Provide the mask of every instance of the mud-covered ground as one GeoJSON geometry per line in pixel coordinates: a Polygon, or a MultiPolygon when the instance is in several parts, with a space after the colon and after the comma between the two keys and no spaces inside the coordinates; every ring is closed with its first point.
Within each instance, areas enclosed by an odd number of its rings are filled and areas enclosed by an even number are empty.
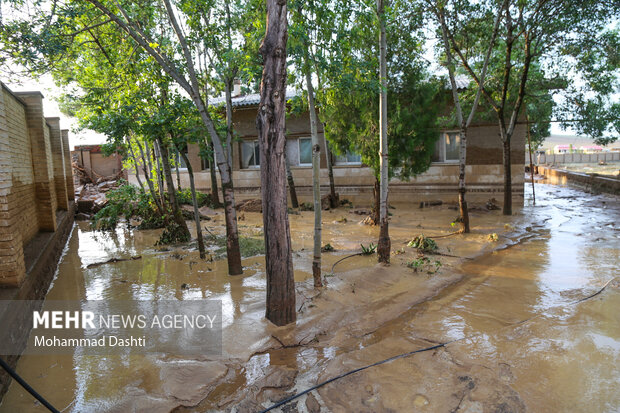
{"type": "MultiPolygon", "coordinates": [[[[159,232],[130,230],[120,227],[112,234],[92,232],[84,222],[76,226],[47,299],[222,299],[224,312],[222,356],[190,359],[168,355],[128,356],[22,356],[17,371],[59,409],[68,412],[192,412],[223,411],[254,412],[340,374],[398,355],[448,342],[442,347],[395,359],[332,382],[281,407],[275,411],[324,412],[490,412],[551,411],[615,412],[620,410],[620,296],[618,273],[620,265],[620,203],[617,197],[589,194],[570,188],[537,184],[537,206],[527,199],[511,218],[474,204],[471,234],[436,238],[441,255],[429,255],[430,263],[417,273],[405,265],[419,255],[405,244],[416,235],[441,236],[456,230],[450,223],[458,213],[446,205],[422,209],[408,205],[394,205],[390,225],[394,253],[390,266],[375,265],[376,256],[355,256],[337,264],[331,276],[332,264],[377,239],[379,229],[359,224],[362,217],[345,208],[323,213],[323,238],[337,250],[323,255],[323,269],[328,285],[321,292],[311,288],[312,211],[290,216],[297,290],[298,321],[295,326],[276,328],[264,320],[264,259],[259,256],[244,259],[244,276],[227,277],[225,261],[201,262],[193,248],[175,248],[164,252],[153,246],[159,232]],[[91,263],[139,255],[143,258],[86,268],[91,263]],[[600,294],[579,303],[605,286],[600,294]],[[489,240],[489,234],[497,234],[497,241],[489,240]]],[[[44,412],[29,395],[14,382],[0,407],[1,412],[44,412]]],[[[239,228],[244,237],[261,237],[261,214],[245,212],[239,228]]],[[[215,234],[224,234],[222,214],[205,224],[215,234]]]]}

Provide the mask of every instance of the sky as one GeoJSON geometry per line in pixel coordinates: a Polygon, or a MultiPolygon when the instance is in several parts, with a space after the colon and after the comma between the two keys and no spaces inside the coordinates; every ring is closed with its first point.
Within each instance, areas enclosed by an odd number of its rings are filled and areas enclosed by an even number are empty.
{"type": "Polygon", "coordinates": [[[50,75],[45,75],[37,80],[29,79],[25,79],[19,84],[13,83],[0,78],[13,92],[28,91],[39,91],[44,95],[43,104],[44,115],[47,117],[60,117],[60,125],[61,129],[69,129],[69,144],[72,151],[76,145],[97,144],[104,143],[107,138],[103,135],[91,130],[86,130],[78,131],[77,119],[72,117],[68,117],[61,113],[57,101],[54,99],[61,95],[61,90],[54,83],[50,75]]]}

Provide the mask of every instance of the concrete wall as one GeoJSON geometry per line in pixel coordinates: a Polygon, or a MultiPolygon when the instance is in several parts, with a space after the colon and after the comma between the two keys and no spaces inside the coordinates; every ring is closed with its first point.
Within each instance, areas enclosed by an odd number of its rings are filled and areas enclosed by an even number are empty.
{"type": "MultiPolygon", "coordinates": [[[[470,126],[468,137],[466,180],[471,197],[485,200],[491,197],[499,197],[503,192],[502,144],[499,135],[497,126],[492,124],[470,126]]],[[[394,177],[390,183],[390,201],[395,202],[406,202],[429,199],[442,199],[446,201],[456,201],[458,185],[458,163],[450,162],[432,163],[428,171],[407,181],[402,181],[394,177]]],[[[343,165],[334,167],[334,178],[337,189],[341,196],[356,202],[370,202],[375,179],[371,169],[362,165],[343,165]]],[[[240,142],[233,142],[233,177],[236,195],[240,199],[256,197],[260,195],[260,168],[241,169],[240,142]]],[[[525,144],[525,125],[517,125],[511,142],[513,191],[518,198],[523,196],[525,144]]],[[[257,140],[257,132],[255,126],[256,108],[234,110],[233,116],[236,135],[245,140],[257,140]]],[[[292,171],[300,201],[307,201],[311,200],[311,166],[292,166],[292,171]]],[[[202,170],[197,145],[189,145],[188,156],[194,170],[196,185],[199,190],[207,191],[211,188],[209,170],[202,170]]],[[[289,138],[309,137],[309,115],[305,113],[287,118],[287,134],[289,138]]],[[[327,193],[329,184],[326,166],[325,149],[321,143],[321,191],[327,193]]],[[[181,173],[181,185],[189,188],[189,180],[185,171],[181,173]]],[[[130,173],[130,182],[137,183],[132,169],[130,173]]],[[[322,142],[322,127],[319,131],[322,142]]]]}
{"type": "MultiPolygon", "coordinates": [[[[582,153],[554,154],[549,155],[547,154],[536,154],[532,156],[533,162],[538,165],[542,165],[547,164],[547,165],[571,163],[583,163],[614,162],[620,162],[620,152],[603,152],[601,153],[596,153],[588,154],[582,153]]],[[[526,163],[529,163],[529,156],[527,153],[526,163]]]]}
{"type": "Polygon", "coordinates": [[[550,183],[560,185],[573,184],[590,191],[599,192],[603,192],[620,195],[620,179],[614,177],[583,173],[556,169],[548,167],[538,166],[537,169],[539,174],[543,174],[550,183]]]}
{"type": "Polygon", "coordinates": [[[28,92],[14,93],[0,83],[0,278],[0,287],[13,287],[21,285],[24,280],[29,264],[24,255],[24,248],[41,231],[55,232],[57,228],[57,211],[69,209],[68,181],[72,190],[71,180],[67,179],[65,146],[68,142],[63,141],[57,118],[46,120],[43,114],[42,100],[43,96],[38,92],[28,92]]]}

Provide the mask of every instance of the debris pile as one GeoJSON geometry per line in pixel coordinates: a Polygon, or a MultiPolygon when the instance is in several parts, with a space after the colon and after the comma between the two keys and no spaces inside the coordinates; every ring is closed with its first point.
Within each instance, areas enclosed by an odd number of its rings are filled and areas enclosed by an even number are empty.
{"type": "Polygon", "coordinates": [[[102,209],[107,203],[106,193],[110,190],[118,187],[120,182],[111,180],[109,181],[104,181],[98,184],[87,183],[76,188],[75,195],[78,215],[75,217],[79,220],[88,220],[96,213],[102,209]]]}
{"type": "Polygon", "coordinates": [[[244,200],[238,203],[237,202],[236,208],[237,210],[245,212],[261,212],[262,214],[262,201],[259,199],[247,199],[249,200],[244,200]]]}

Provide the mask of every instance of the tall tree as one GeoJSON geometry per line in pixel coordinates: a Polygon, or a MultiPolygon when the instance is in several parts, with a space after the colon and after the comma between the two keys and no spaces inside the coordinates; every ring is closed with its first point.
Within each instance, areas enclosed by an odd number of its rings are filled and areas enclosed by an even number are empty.
{"type": "Polygon", "coordinates": [[[322,211],[320,185],[320,144],[318,134],[318,120],[315,102],[315,93],[313,83],[313,70],[315,66],[311,56],[310,27],[313,24],[307,14],[313,13],[314,2],[309,2],[305,14],[301,3],[297,3],[293,19],[294,24],[293,31],[299,38],[297,47],[289,47],[289,51],[297,58],[296,62],[300,67],[302,76],[305,81],[311,135],[312,153],[312,187],[314,211],[313,259],[312,269],[315,288],[322,287],[321,272],[321,240],[322,224],[321,219],[322,211]]]}
{"type": "MultiPolygon", "coordinates": [[[[22,48],[23,61],[44,55],[46,61],[55,63],[64,59],[67,50],[73,48],[75,56],[81,52],[83,44],[79,42],[81,36],[95,29],[101,29],[101,35],[106,36],[113,26],[125,35],[123,41],[131,40],[135,47],[142,49],[158,67],[188,95],[194,104],[214,147],[215,156],[220,173],[224,198],[227,239],[227,254],[229,273],[233,275],[242,273],[241,258],[238,243],[238,235],[232,183],[232,169],[227,154],[226,141],[221,139],[207,105],[208,90],[200,81],[200,76],[196,69],[197,51],[192,49],[190,40],[193,34],[184,23],[189,19],[177,4],[172,4],[170,0],[162,0],[162,3],[148,1],[139,5],[131,2],[120,1],[112,3],[104,0],[85,0],[50,5],[44,4],[40,7],[53,7],[52,12],[42,13],[47,19],[37,19],[30,22],[20,21],[8,28],[10,38],[15,38],[17,32],[26,28],[36,41],[22,48]]],[[[101,42],[101,36],[96,39],[101,42]]],[[[167,149],[162,147],[162,152],[167,149]]]]}
{"type": "MultiPolygon", "coordinates": [[[[325,133],[335,151],[343,155],[359,154],[362,163],[372,168],[377,182],[377,190],[373,204],[380,205],[380,174],[381,170],[379,151],[379,95],[382,89],[379,72],[379,26],[377,22],[377,4],[368,2],[361,5],[346,2],[335,9],[340,13],[333,25],[341,38],[328,44],[331,49],[330,63],[325,70],[326,85],[317,93],[321,100],[321,113],[325,121],[325,133]]],[[[387,46],[386,55],[386,68],[388,128],[388,179],[394,176],[405,179],[426,171],[430,165],[436,141],[439,135],[438,122],[439,107],[443,104],[438,81],[429,75],[426,62],[422,59],[422,13],[411,12],[413,5],[408,2],[395,2],[385,9],[387,46]]],[[[379,225],[380,207],[376,207],[374,222],[379,225]]]]}
{"type": "Polygon", "coordinates": [[[287,40],[287,5],[285,1],[275,0],[267,0],[267,24],[264,38],[259,50],[263,58],[264,67],[260,90],[261,97],[256,122],[259,135],[262,204],[265,242],[267,287],[266,319],[279,326],[295,322],[296,318],[294,277],[289,223],[287,209],[286,182],[286,170],[284,154],[286,138],[285,119],[286,114],[287,40]]]}
{"type": "Polygon", "coordinates": [[[388,122],[387,89],[387,41],[385,15],[385,7],[388,0],[377,0],[377,11],[380,29],[379,40],[379,48],[380,52],[379,59],[380,94],[379,111],[379,128],[380,140],[379,147],[380,169],[380,212],[379,216],[380,220],[380,232],[377,250],[378,258],[379,262],[385,263],[389,263],[391,242],[389,235],[388,224],[388,192],[389,188],[388,165],[388,122]]]}
{"type": "Polygon", "coordinates": [[[465,233],[470,233],[470,224],[467,203],[465,199],[466,189],[465,177],[466,169],[467,131],[478,109],[479,100],[486,76],[488,66],[499,28],[500,23],[507,1],[500,5],[496,13],[495,21],[488,44],[487,52],[484,57],[480,79],[474,99],[469,114],[466,119],[463,115],[463,110],[459,93],[459,88],[456,81],[456,71],[452,48],[448,38],[448,26],[446,20],[446,7],[450,4],[446,2],[428,2],[441,30],[441,36],[443,44],[443,51],[445,55],[457,124],[459,127],[460,149],[459,164],[459,206],[461,226],[461,231],[465,233]]]}
{"type": "MultiPolygon", "coordinates": [[[[496,13],[488,12],[497,6],[495,2],[453,2],[450,14],[461,19],[452,18],[445,29],[452,47],[463,68],[482,90],[482,95],[495,114],[503,149],[504,183],[504,197],[503,214],[512,215],[512,158],[511,141],[518,124],[522,123],[524,102],[530,93],[540,91],[540,85],[532,89],[530,82],[534,70],[539,69],[548,74],[544,87],[550,90],[563,88],[558,85],[575,75],[563,68],[580,69],[573,63],[557,64],[572,50],[576,52],[572,59],[577,61],[589,53],[587,49],[576,47],[590,41],[605,43],[604,35],[610,31],[606,26],[617,10],[617,4],[614,0],[601,1],[589,0],[577,2],[567,2],[560,0],[538,0],[527,2],[511,0],[506,7],[498,35],[498,42],[492,53],[489,68],[489,80],[483,84],[481,77],[481,62],[488,45],[480,40],[478,33],[489,33],[496,13]],[[556,62],[555,69],[543,67],[547,59],[556,62]]],[[[596,104],[596,108],[601,108],[602,104],[596,104]]]]}

